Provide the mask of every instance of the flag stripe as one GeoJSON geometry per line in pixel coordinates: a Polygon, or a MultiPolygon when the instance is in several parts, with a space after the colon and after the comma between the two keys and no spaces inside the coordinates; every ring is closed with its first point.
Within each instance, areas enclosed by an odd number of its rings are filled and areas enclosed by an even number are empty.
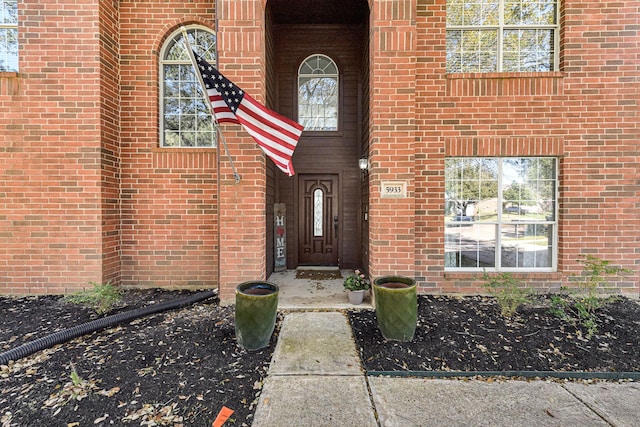
{"type": "Polygon", "coordinates": [[[293,151],[301,134],[302,130],[300,129],[297,134],[290,132],[279,127],[272,126],[269,122],[270,117],[261,115],[259,111],[254,109],[255,101],[249,98],[243,101],[236,112],[236,117],[240,120],[241,116],[247,124],[252,126],[257,129],[261,129],[264,133],[265,137],[271,137],[283,145],[284,145],[283,149],[288,148],[293,151]]]}
{"type": "Polygon", "coordinates": [[[269,110],[249,95],[245,94],[243,105],[250,108],[256,115],[264,118],[270,122],[274,128],[280,130],[284,133],[288,133],[297,139],[301,134],[303,130],[303,126],[286,118],[274,112],[269,110]]]}
{"type": "Polygon", "coordinates": [[[266,126],[262,117],[256,117],[251,111],[247,111],[245,103],[243,103],[236,113],[236,118],[241,121],[247,126],[251,127],[265,137],[276,141],[283,151],[292,153],[296,145],[296,140],[291,135],[285,134],[276,129],[266,126]]]}
{"type": "Polygon", "coordinates": [[[213,90],[209,90],[209,98],[211,102],[216,119],[220,123],[232,123],[239,124],[239,123],[235,116],[231,111],[227,105],[217,91],[213,90]],[[216,93],[212,96],[211,93],[216,93]]]}
{"type": "Polygon", "coordinates": [[[303,126],[265,107],[227,79],[212,66],[194,52],[196,70],[201,75],[211,106],[212,112],[218,123],[233,123],[242,125],[263,151],[274,163],[277,167],[290,176],[294,174],[292,162],[292,156],[303,131],[303,126]]]}

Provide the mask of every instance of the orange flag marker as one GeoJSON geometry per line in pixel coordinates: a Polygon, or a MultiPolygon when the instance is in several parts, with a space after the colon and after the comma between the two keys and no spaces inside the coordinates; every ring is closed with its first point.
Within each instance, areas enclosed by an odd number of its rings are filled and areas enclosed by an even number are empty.
{"type": "Polygon", "coordinates": [[[213,423],[211,427],[222,427],[228,418],[232,415],[234,411],[229,408],[225,406],[223,406],[213,423]]]}

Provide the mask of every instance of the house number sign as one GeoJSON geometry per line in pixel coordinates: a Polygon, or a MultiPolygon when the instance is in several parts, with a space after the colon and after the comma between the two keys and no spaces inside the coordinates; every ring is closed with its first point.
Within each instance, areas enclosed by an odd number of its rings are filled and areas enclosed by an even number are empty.
{"type": "Polygon", "coordinates": [[[382,182],[381,187],[381,198],[403,198],[407,197],[407,191],[406,182],[400,181],[390,181],[386,182],[382,182]]]}

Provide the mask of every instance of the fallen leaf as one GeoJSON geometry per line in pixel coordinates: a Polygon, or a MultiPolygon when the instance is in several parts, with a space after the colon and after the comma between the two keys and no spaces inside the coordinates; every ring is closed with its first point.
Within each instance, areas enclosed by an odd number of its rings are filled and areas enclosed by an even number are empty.
{"type": "Polygon", "coordinates": [[[94,420],[94,424],[98,424],[105,420],[109,417],[109,414],[105,414],[105,415],[94,420]]]}
{"type": "Polygon", "coordinates": [[[98,392],[98,394],[109,397],[111,397],[120,391],[120,387],[113,387],[112,389],[108,390],[102,390],[98,392]]]}

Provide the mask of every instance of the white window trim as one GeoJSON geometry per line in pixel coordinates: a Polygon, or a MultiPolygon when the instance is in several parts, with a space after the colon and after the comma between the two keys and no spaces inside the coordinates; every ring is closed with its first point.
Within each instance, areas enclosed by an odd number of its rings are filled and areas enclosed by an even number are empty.
{"type": "MultiPolygon", "coordinates": [[[[543,72],[555,72],[559,70],[559,54],[560,44],[559,40],[560,28],[560,0],[556,0],[555,20],[556,24],[548,25],[541,24],[531,25],[508,25],[504,24],[504,0],[499,0],[499,25],[446,25],[446,30],[497,30],[497,44],[498,48],[497,55],[497,70],[490,72],[506,72],[502,70],[503,66],[503,36],[505,30],[529,29],[554,30],[554,39],[553,70],[543,72]]],[[[452,74],[467,73],[466,71],[454,71],[448,73],[452,74]]],[[[505,71],[508,73],[517,73],[521,71],[505,71]]]]}
{"type": "MultiPolygon", "coordinates": [[[[18,22],[14,23],[8,23],[0,22],[0,30],[16,30],[16,36],[19,37],[19,33],[18,22]]],[[[20,61],[20,57],[19,46],[18,47],[18,51],[16,55],[16,61],[17,61],[15,70],[6,70],[4,71],[0,70],[0,73],[17,73],[19,70],[20,61]]],[[[19,2],[15,1],[16,13],[18,13],[19,2]]],[[[9,57],[8,52],[4,50],[0,53],[9,57]]],[[[18,18],[19,21],[19,15],[18,18]]]]}
{"type": "MultiPolygon", "coordinates": [[[[173,32],[167,37],[162,46],[160,51],[158,64],[159,64],[158,80],[159,102],[158,108],[159,116],[159,147],[166,149],[184,150],[203,149],[217,149],[217,134],[214,128],[212,146],[175,146],[165,145],[165,141],[164,122],[165,118],[164,103],[164,86],[165,82],[164,69],[164,65],[168,64],[183,65],[189,65],[193,66],[191,60],[178,61],[174,60],[164,60],[165,55],[170,43],[176,36],[182,32],[182,27],[173,32]]],[[[200,25],[190,25],[184,27],[185,31],[194,30],[201,30],[212,34],[217,38],[216,33],[206,26],[200,25]]],[[[204,90],[198,82],[199,91],[204,90]]],[[[213,62],[212,65],[217,66],[213,62]]],[[[208,58],[207,60],[211,62],[208,58]]]]}
{"type": "MultiPolygon", "coordinates": [[[[296,94],[299,94],[300,81],[300,77],[315,77],[322,76],[336,79],[336,84],[338,92],[337,95],[337,101],[336,110],[337,118],[336,129],[332,130],[325,130],[311,129],[303,131],[307,133],[339,132],[341,127],[340,114],[340,71],[338,65],[335,60],[327,55],[319,53],[315,53],[306,57],[299,65],[296,80],[296,94]],[[324,57],[329,60],[336,67],[336,74],[304,74],[300,72],[305,63],[310,59],[318,56],[324,57]]],[[[297,110],[297,118],[299,121],[299,95],[296,100],[297,110]]]]}
{"type": "MultiPolygon", "coordinates": [[[[448,267],[443,265],[445,273],[450,272],[463,272],[476,273],[484,271],[491,272],[525,273],[548,272],[557,272],[559,252],[558,244],[559,238],[559,220],[558,216],[559,208],[559,196],[558,192],[559,188],[558,180],[559,172],[559,158],[554,156],[543,156],[539,158],[551,158],[555,159],[555,167],[554,186],[555,202],[553,216],[555,221],[541,221],[534,223],[541,225],[553,225],[552,247],[552,262],[550,267],[504,267],[500,266],[500,258],[502,250],[502,238],[500,230],[500,226],[506,223],[502,219],[503,214],[502,209],[498,209],[498,220],[495,222],[482,222],[482,224],[489,224],[495,226],[496,239],[494,267],[448,267]]],[[[503,180],[502,161],[506,157],[486,157],[486,159],[497,159],[499,171],[498,178],[498,202],[503,201],[503,180]]],[[[519,156],[513,158],[535,158],[530,156],[519,156]]],[[[446,159],[453,159],[459,157],[450,157],[446,159]]]]}

